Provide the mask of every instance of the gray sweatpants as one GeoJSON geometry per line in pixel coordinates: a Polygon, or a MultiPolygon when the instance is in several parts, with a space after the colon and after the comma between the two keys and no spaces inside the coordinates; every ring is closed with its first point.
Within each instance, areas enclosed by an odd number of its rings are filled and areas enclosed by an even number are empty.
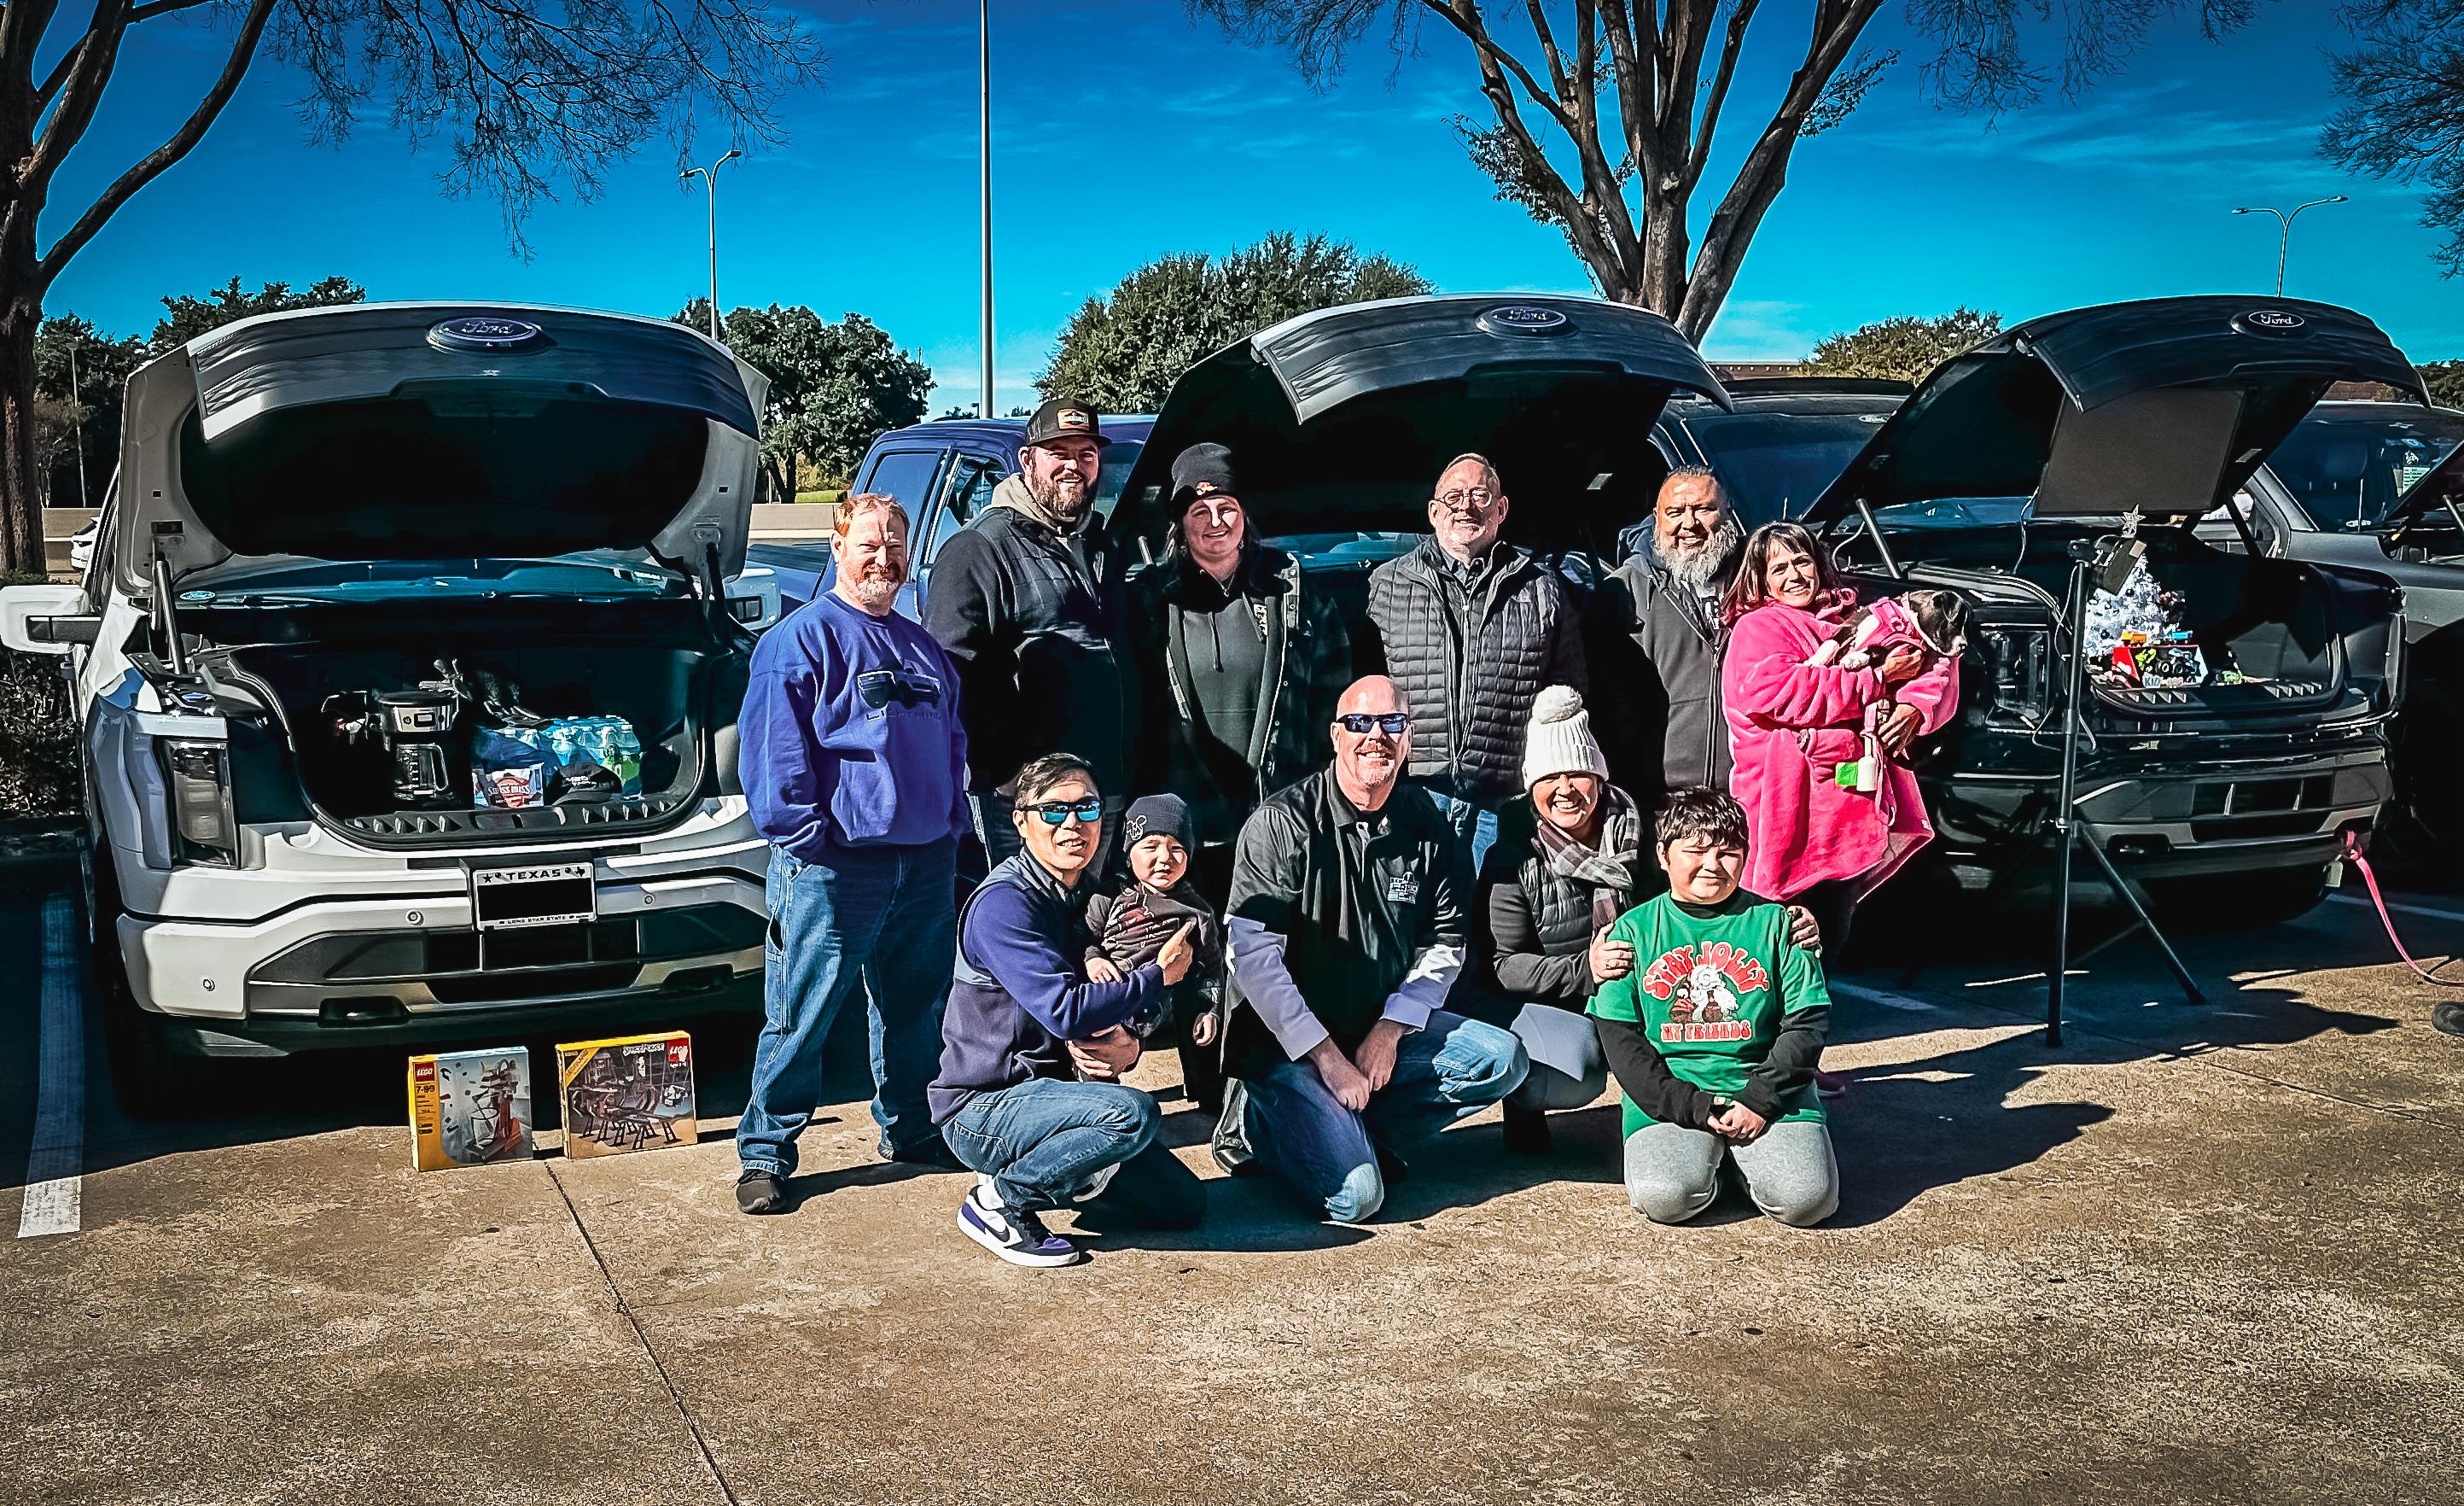
{"type": "Polygon", "coordinates": [[[1755,1141],[1739,1145],[1710,1132],[1665,1123],[1647,1124],[1625,1140],[1624,1180],[1634,1207],[1656,1224],[1679,1224],[1696,1217],[1715,1200],[1723,1159],[1733,1159],[1754,1202],[1765,1214],[1791,1226],[1805,1227],[1819,1223],[1837,1211],[1839,1194],[1838,1169],[1825,1123],[1808,1120],[1772,1124],[1755,1141]]]}

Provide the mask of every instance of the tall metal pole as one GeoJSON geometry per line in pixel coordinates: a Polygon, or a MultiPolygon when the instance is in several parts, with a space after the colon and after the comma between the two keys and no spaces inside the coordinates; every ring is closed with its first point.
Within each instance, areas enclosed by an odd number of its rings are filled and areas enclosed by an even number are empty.
{"type": "Polygon", "coordinates": [[[2299,205],[2288,213],[2270,207],[2249,207],[2235,208],[2231,212],[2236,215],[2262,212],[2277,216],[2280,225],[2278,263],[2276,283],[2276,295],[2280,298],[2283,292],[2290,229],[2293,219],[2309,208],[2348,201],[2348,196],[2340,194],[2299,205]]]}
{"type": "Polygon", "coordinates": [[[710,333],[712,340],[722,342],[718,297],[718,270],[715,215],[716,176],[719,168],[729,162],[741,156],[740,150],[731,149],[708,167],[692,167],[680,175],[680,182],[697,176],[704,178],[708,195],[709,309],[710,333]]]}
{"type": "Polygon", "coordinates": [[[979,416],[988,419],[994,415],[994,343],[990,100],[989,0],[979,0],[979,175],[981,255],[981,386],[979,416]]]}
{"type": "Polygon", "coordinates": [[[86,470],[82,432],[82,408],[77,366],[77,331],[72,323],[67,329],[70,396],[75,427],[75,440],[77,448],[77,470],[79,491],[79,504],[81,508],[90,506],[87,490],[86,470]]]}

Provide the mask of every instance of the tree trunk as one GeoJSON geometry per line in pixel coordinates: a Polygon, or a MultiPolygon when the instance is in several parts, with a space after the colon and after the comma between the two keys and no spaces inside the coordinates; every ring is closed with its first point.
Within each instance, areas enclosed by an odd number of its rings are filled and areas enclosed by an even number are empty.
{"type": "Polygon", "coordinates": [[[48,498],[48,475],[37,459],[34,413],[34,338],[40,312],[11,308],[0,319],[0,566],[11,575],[47,570],[43,511],[48,498]]]}

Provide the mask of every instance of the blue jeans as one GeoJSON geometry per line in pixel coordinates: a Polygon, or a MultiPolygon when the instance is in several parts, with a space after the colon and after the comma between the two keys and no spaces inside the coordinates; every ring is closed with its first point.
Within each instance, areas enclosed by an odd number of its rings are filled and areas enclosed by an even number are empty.
{"type": "Polygon", "coordinates": [[[1505,1097],[1522,1083],[1529,1067],[1525,1049],[1512,1032],[1440,1009],[1432,1014],[1427,1027],[1401,1039],[1391,1078],[1361,1114],[1343,1107],[1308,1061],[1287,1061],[1247,1084],[1246,1131],[1256,1158],[1339,1224],[1372,1219],[1381,1207],[1386,1191],[1376,1154],[1379,1145],[1393,1152],[1433,1137],[1453,1121],[1505,1097]]]}
{"type": "Polygon", "coordinates": [[[741,1165],[786,1178],[797,1169],[797,1141],[823,1092],[822,1050],[841,1008],[869,993],[870,1065],[876,1091],[871,1108],[887,1154],[930,1142],[934,1133],[924,1095],[939,1062],[942,1019],[956,958],[955,838],[921,846],[835,849],[825,861],[809,863],[774,849],[764,889],[771,920],[765,946],[765,1024],[756,1047],[749,1096],[736,1134],[741,1165]]]}
{"type": "Polygon", "coordinates": [[[1422,787],[1436,805],[1454,834],[1455,852],[1463,900],[1468,905],[1471,890],[1469,886],[1498,834],[1498,813],[1423,784],[1422,787]]]}
{"type": "Polygon", "coordinates": [[[1114,1208],[1155,1228],[1194,1228],[1202,1210],[1204,1192],[1197,1177],[1156,1141],[1161,1114],[1151,1095],[1118,1083],[1033,1078],[1014,1086],[977,1094],[942,1126],[943,1137],[961,1163],[994,1180],[994,1191],[1006,1207],[1039,1212],[1064,1207],[1089,1178],[1109,1166],[1120,1167],[1095,1205],[1114,1208]]]}

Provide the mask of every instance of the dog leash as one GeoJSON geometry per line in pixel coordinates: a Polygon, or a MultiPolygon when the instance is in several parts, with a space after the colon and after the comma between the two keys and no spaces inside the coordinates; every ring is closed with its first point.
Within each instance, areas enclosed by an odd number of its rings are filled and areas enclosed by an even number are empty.
{"type": "Polygon", "coordinates": [[[2344,851],[2342,855],[2352,862],[2361,873],[2387,935],[2398,955],[2412,971],[2426,982],[2441,986],[2464,987],[2464,981],[2440,979],[2421,964],[2408,952],[2398,935],[2373,872],[2362,851],[2357,833],[2347,831],[2344,834],[2344,851]]]}

